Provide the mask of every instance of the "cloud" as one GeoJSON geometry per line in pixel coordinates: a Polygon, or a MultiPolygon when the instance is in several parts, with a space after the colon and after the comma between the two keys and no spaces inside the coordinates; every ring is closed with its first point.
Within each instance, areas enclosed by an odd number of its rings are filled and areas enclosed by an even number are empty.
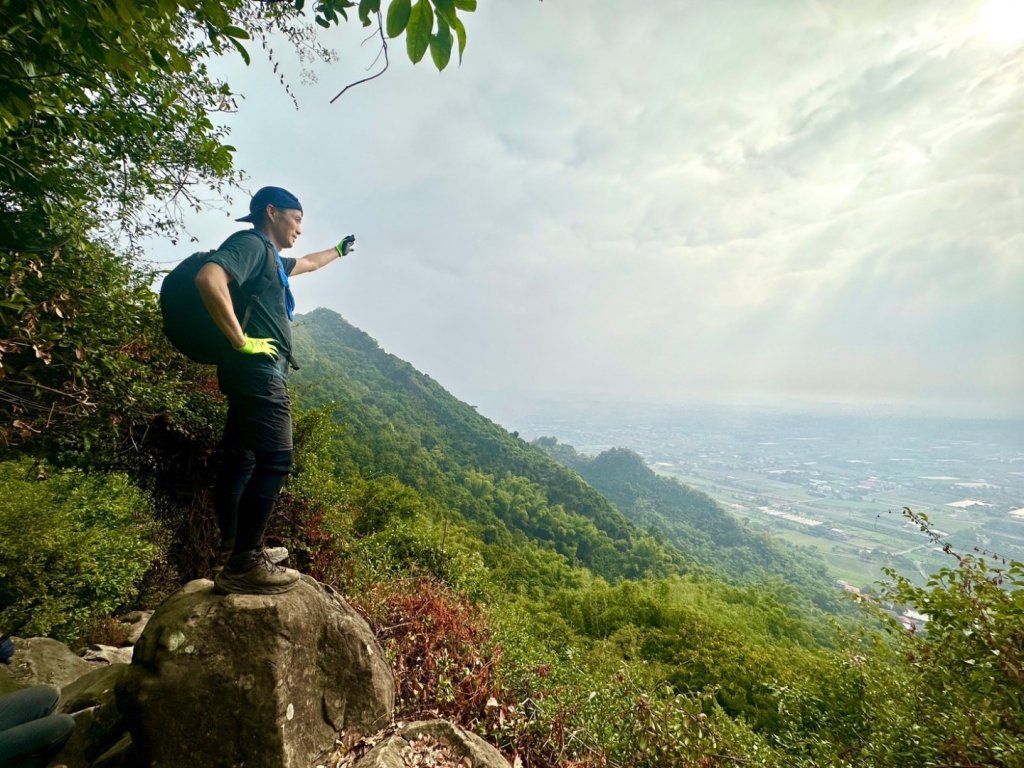
{"type": "MultiPolygon", "coordinates": [[[[479,402],[490,391],[608,393],[636,399],[683,399],[697,392],[914,399],[973,398],[1024,411],[1022,260],[1024,136],[1018,128],[1024,108],[1024,48],[991,44],[975,25],[983,4],[884,3],[651,2],[639,4],[594,0],[586,4],[493,3],[469,18],[469,44],[464,65],[437,75],[427,63],[411,68],[396,49],[386,77],[350,91],[332,108],[325,101],[372,59],[355,27],[337,37],[342,63],[320,71],[320,86],[297,89],[304,108],[296,113],[259,67],[231,79],[250,95],[233,124],[240,162],[255,182],[294,185],[308,207],[302,246],[316,248],[354,230],[359,238],[355,258],[295,285],[301,306],[329,305],[460,395],[479,402]]],[[[201,225],[205,237],[216,239],[209,217],[201,225]]]]}

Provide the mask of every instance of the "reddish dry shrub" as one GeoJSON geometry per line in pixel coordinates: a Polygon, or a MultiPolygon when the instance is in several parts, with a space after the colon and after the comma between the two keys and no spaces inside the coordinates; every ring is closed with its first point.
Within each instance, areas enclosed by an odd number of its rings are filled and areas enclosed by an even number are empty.
{"type": "Polygon", "coordinates": [[[267,532],[268,543],[285,545],[291,553],[290,567],[296,568],[319,581],[337,586],[345,582],[346,571],[352,564],[348,563],[343,542],[328,528],[325,518],[326,510],[313,501],[295,497],[286,492],[281,495],[267,532]]]}
{"type": "Polygon", "coordinates": [[[130,626],[112,617],[104,616],[93,620],[87,628],[82,637],[77,639],[81,645],[91,645],[95,644],[118,647],[129,645],[130,626]]]}
{"type": "Polygon", "coordinates": [[[484,720],[500,694],[493,670],[502,658],[502,649],[494,640],[481,609],[443,583],[431,577],[418,577],[378,583],[352,602],[366,617],[386,652],[395,674],[398,717],[442,716],[472,729],[484,720]]]}

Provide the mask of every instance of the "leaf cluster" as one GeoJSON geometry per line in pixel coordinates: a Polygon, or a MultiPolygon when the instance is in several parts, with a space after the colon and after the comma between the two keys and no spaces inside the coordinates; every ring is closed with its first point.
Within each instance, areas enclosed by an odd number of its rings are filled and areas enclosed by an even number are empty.
{"type": "Polygon", "coordinates": [[[212,434],[211,423],[220,412],[220,400],[211,398],[210,376],[173,352],[162,336],[158,307],[146,276],[108,248],[85,240],[50,252],[0,252],[0,272],[5,297],[0,303],[0,448],[9,453],[31,444],[34,451],[63,456],[65,461],[104,465],[138,466],[158,433],[207,441],[212,434]]]}
{"type": "Polygon", "coordinates": [[[453,32],[458,41],[458,53],[460,64],[466,44],[466,31],[458,12],[475,12],[477,4],[476,0],[417,0],[415,4],[408,0],[391,0],[386,15],[386,31],[389,38],[396,38],[405,32],[408,57],[415,63],[421,60],[428,49],[438,71],[443,70],[449,62],[454,39],[453,32]]]}

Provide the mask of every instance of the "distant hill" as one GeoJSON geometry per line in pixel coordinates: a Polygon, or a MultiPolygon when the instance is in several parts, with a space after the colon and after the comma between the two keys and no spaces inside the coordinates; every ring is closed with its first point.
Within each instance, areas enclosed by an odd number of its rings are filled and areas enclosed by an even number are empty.
{"type": "Polygon", "coordinates": [[[576,471],[637,525],[660,533],[689,558],[712,569],[724,581],[736,584],[751,583],[780,578],[796,587],[822,608],[835,610],[845,603],[826,575],[826,565],[817,554],[807,550],[799,550],[764,533],[750,531],[708,495],[653,472],[638,454],[626,449],[610,449],[594,457],[579,454],[572,446],[559,443],[554,437],[539,438],[534,443],[560,462],[576,471]]]}
{"type": "Polygon", "coordinates": [[[390,475],[412,490],[439,516],[448,516],[483,542],[483,554],[492,564],[512,569],[510,578],[540,578],[537,568],[549,568],[548,580],[562,578],[549,560],[539,564],[536,548],[557,554],[567,566],[583,566],[609,581],[673,575],[693,571],[683,554],[631,521],[578,474],[481,415],[406,362],[383,351],[374,340],[332,311],[320,309],[298,318],[295,329],[295,354],[303,368],[292,377],[300,405],[308,408],[333,403],[335,419],[343,428],[336,459],[343,475],[368,479],[390,475]],[[517,567],[509,566],[509,558],[522,558],[517,567]]]}

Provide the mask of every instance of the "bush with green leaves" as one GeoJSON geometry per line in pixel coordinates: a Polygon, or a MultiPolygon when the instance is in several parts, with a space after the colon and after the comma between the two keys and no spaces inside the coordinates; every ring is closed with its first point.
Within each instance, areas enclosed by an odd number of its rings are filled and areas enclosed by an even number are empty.
{"type": "Polygon", "coordinates": [[[142,578],[159,549],[160,531],[151,518],[147,497],[123,474],[99,475],[72,470],[49,473],[43,466],[24,461],[0,463],[0,627],[2,631],[25,636],[47,635],[67,642],[80,637],[93,621],[127,604],[135,595],[142,578]]]}
{"type": "Polygon", "coordinates": [[[920,765],[966,765],[999,768],[1024,765],[1024,563],[1009,561],[991,553],[959,553],[934,529],[926,515],[904,508],[904,515],[950,557],[951,565],[938,570],[923,587],[889,569],[890,580],[881,598],[898,607],[911,607],[928,617],[925,624],[908,633],[896,619],[890,622],[898,663],[898,673],[876,678],[874,696],[879,732],[864,749],[877,765],[895,765],[908,758],[920,765]],[[893,744],[902,748],[894,755],[893,744]]]}

